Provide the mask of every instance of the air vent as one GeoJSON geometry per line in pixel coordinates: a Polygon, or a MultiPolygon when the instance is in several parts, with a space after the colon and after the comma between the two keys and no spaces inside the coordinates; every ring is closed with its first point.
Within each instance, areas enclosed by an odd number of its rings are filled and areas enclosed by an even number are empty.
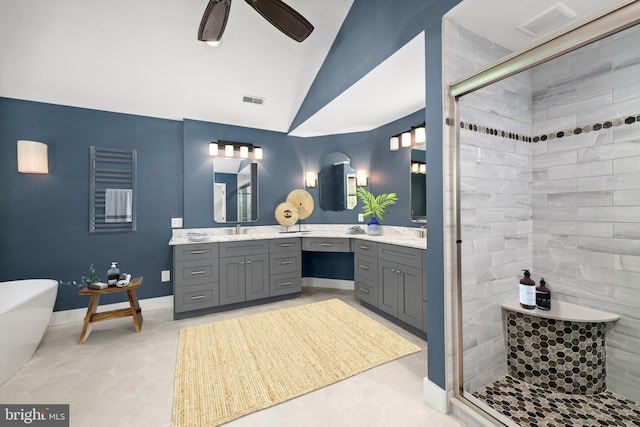
{"type": "Polygon", "coordinates": [[[540,13],[518,27],[519,30],[532,37],[538,37],[555,30],[555,31],[559,30],[572,19],[577,15],[577,13],[564,4],[560,2],[540,13]]]}
{"type": "Polygon", "coordinates": [[[266,98],[257,97],[253,96],[243,95],[243,102],[246,103],[262,105],[264,103],[265,99],[266,98]]]}

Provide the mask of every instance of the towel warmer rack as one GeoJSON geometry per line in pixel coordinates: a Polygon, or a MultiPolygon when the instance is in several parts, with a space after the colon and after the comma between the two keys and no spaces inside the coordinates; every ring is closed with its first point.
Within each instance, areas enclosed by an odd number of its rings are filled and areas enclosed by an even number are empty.
{"type": "Polygon", "coordinates": [[[137,150],[130,150],[99,148],[90,146],[90,182],[89,233],[125,232],[136,231],[136,174],[137,150]],[[107,188],[126,189],[132,189],[132,222],[125,222],[109,223],[105,222],[105,192],[107,188]]]}

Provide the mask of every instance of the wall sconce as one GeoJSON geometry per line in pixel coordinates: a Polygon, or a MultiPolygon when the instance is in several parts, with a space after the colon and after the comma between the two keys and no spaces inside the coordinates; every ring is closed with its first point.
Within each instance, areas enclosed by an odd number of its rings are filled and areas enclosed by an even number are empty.
{"type": "Polygon", "coordinates": [[[390,146],[390,151],[397,151],[399,148],[400,144],[399,137],[398,136],[394,136],[389,139],[390,146]]]}
{"type": "Polygon", "coordinates": [[[357,170],[356,173],[356,185],[362,187],[367,185],[367,174],[366,170],[357,170]]]}
{"type": "Polygon", "coordinates": [[[25,140],[17,140],[17,154],[18,172],[22,173],[43,174],[48,174],[48,166],[47,145],[41,142],[25,140]]]}
{"type": "Polygon", "coordinates": [[[411,165],[411,173],[416,174],[426,174],[426,165],[425,163],[417,162],[412,162],[411,165]]]}
{"type": "Polygon", "coordinates": [[[314,172],[307,172],[305,176],[305,183],[306,187],[311,188],[315,188],[317,183],[316,173],[314,172]]]}
{"type": "Polygon", "coordinates": [[[224,145],[224,157],[235,157],[237,151],[239,158],[244,159],[249,158],[249,153],[253,152],[253,156],[255,160],[263,160],[263,149],[248,143],[243,143],[227,141],[213,141],[209,143],[209,156],[218,156],[220,153],[220,147],[224,145]]]}

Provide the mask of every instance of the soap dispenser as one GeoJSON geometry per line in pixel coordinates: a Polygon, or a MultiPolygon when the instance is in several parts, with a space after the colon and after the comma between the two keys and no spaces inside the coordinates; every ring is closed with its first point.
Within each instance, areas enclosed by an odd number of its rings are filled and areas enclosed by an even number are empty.
{"type": "Polygon", "coordinates": [[[536,288],[536,305],[538,309],[545,310],[550,310],[551,306],[551,295],[550,290],[546,287],[546,283],[544,279],[545,278],[541,278],[539,283],[541,284],[536,288]]]}
{"type": "Polygon", "coordinates": [[[536,309],[536,292],[535,281],[530,278],[530,274],[529,270],[524,270],[524,277],[520,280],[519,291],[519,298],[521,307],[527,309],[536,309]]]}
{"type": "Polygon", "coordinates": [[[112,286],[117,284],[119,278],[120,272],[119,268],[117,266],[117,262],[112,262],[110,268],[107,273],[107,281],[108,285],[112,286]]]}

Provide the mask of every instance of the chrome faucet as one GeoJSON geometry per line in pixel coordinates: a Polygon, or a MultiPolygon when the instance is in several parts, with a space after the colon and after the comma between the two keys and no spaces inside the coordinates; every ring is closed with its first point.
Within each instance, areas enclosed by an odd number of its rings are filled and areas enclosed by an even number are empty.
{"type": "Polygon", "coordinates": [[[418,237],[421,238],[425,238],[426,236],[426,226],[421,226],[418,230],[418,237]]]}
{"type": "Polygon", "coordinates": [[[239,223],[237,223],[235,229],[235,234],[238,235],[240,234],[241,226],[241,224],[239,223]]]}

